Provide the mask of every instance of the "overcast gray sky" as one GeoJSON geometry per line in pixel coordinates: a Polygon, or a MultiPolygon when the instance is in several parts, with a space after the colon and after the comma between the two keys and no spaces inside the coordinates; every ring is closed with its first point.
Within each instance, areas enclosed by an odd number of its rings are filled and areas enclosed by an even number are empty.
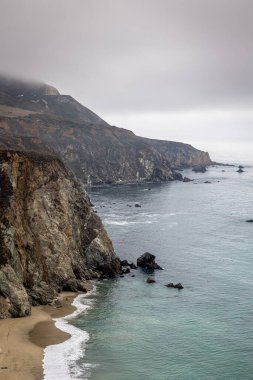
{"type": "Polygon", "coordinates": [[[216,141],[224,142],[233,141],[253,141],[253,114],[252,110],[253,98],[253,0],[0,0],[0,48],[1,54],[0,67],[2,72],[43,80],[54,85],[63,93],[69,93],[112,124],[131,129],[140,135],[200,143],[216,141]]]}

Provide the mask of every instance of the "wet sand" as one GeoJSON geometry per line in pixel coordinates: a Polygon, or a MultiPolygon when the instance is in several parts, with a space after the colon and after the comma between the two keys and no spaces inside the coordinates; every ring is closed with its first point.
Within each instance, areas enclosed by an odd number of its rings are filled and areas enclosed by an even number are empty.
{"type": "Polygon", "coordinates": [[[70,304],[77,295],[76,293],[64,292],[60,296],[62,303],[62,307],[57,308],[50,306],[43,306],[33,307],[31,316],[23,318],[0,320],[0,380],[43,380],[43,374],[42,361],[43,359],[43,349],[48,345],[57,344],[62,342],[69,338],[69,334],[57,329],[52,318],[62,317],[72,313],[76,308],[70,304]]]}

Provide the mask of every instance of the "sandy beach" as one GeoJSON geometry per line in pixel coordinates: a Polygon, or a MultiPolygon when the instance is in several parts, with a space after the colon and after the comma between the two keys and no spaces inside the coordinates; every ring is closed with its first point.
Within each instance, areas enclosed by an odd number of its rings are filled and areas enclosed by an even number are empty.
{"type": "Polygon", "coordinates": [[[23,318],[0,320],[0,380],[43,380],[43,374],[42,361],[43,359],[43,349],[48,345],[60,343],[69,338],[68,334],[56,328],[52,318],[62,317],[72,313],[75,309],[72,303],[77,294],[69,292],[64,292],[59,296],[62,302],[62,306],[58,308],[50,306],[40,306],[32,308],[31,316],[23,318]]]}

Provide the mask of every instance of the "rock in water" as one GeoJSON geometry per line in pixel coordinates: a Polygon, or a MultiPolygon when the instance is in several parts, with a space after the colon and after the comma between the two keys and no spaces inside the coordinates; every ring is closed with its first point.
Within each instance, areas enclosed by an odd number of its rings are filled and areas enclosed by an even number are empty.
{"type": "Polygon", "coordinates": [[[181,283],[177,283],[179,284],[175,284],[174,287],[175,288],[179,289],[183,289],[184,288],[181,283]]]}
{"type": "Polygon", "coordinates": [[[152,254],[147,252],[145,253],[137,259],[137,266],[138,266],[142,268],[155,270],[153,269],[162,269],[155,261],[155,256],[152,254]]]}
{"type": "Polygon", "coordinates": [[[127,260],[123,260],[121,261],[120,262],[121,266],[123,267],[130,266],[130,265],[127,260]]]}
{"type": "Polygon", "coordinates": [[[121,271],[120,263],[114,252],[112,244],[99,218],[92,209],[87,195],[78,184],[59,159],[52,155],[39,153],[8,150],[0,150],[0,318],[25,316],[29,314],[31,305],[51,303],[62,289],[74,290],[85,290],[84,280],[94,278],[113,276],[121,271]]]}
{"type": "Polygon", "coordinates": [[[148,277],[146,281],[147,283],[152,284],[150,283],[155,283],[157,282],[153,279],[149,277],[148,277]]]}
{"type": "Polygon", "coordinates": [[[248,219],[250,220],[246,220],[246,222],[251,223],[253,223],[253,219],[248,219]]]}
{"type": "Polygon", "coordinates": [[[197,173],[205,173],[207,170],[205,166],[196,166],[191,170],[197,173]]]}
{"type": "Polygon", "coordinates": [[[171,288],[183,289],[184,288],[182,284],[180,283],[175,284],[171,283],[169,283],[164,286],[171,288]]]}

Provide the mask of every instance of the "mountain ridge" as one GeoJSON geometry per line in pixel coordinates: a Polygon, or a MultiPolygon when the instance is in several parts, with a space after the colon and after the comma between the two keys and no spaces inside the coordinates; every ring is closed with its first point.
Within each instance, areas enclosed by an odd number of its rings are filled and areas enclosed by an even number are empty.
{"type": "Polygon", "coordinates": [[[36,86],[23,94],[18,94],[22,91],[21,85],[17,86],[15,81],[6,91],[6,85],[2,87],[0,78],[0,130],[16,136],[36,138],[50,150],[54,151],[62,158],[65,163],[85,185],[117,184],[147,182],[161,182],[180,179],[180,174],[175,170],[191,166],[206,166],[212,164],[209,154],[201,151],[188,144],[169,141],[150,139],[137,136],[131,131],[113,126],[108,124],[92,111],[82,105],[69,95],[60,95],[57,89],[51,90],[51,86],[46,85],[36,86]],[[1,113],[1,107],[13,107],[6,111],[1,113]],[[23,116],[21,110],[26,110],[27,114],[23,116]],[[5,114],[8,110],[12,115],[5,114]],[[47,94],[51,91],[51,95],[47,94]]]}

